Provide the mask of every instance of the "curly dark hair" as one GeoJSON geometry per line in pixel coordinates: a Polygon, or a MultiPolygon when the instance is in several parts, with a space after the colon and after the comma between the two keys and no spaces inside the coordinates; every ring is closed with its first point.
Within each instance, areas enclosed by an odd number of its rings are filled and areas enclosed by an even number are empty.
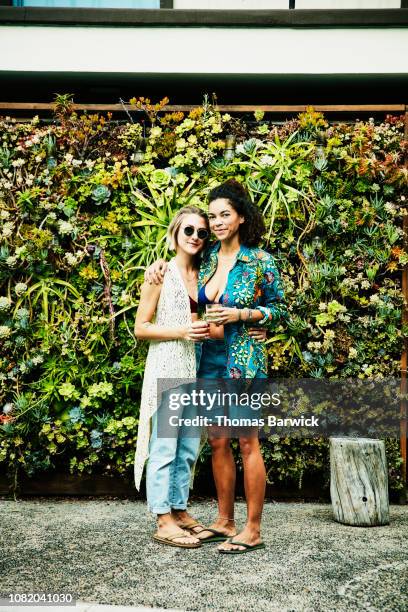
{"type": "Polygon", "coordinates": [[[208,196],[208,204],[219,198],[227,199],[232,207],[239,215],[244,217],[245,221],[240,225],[239,230],[240,242],[247,246],[258,246],[266,230],[264,220],[258,207],[251,202],[249,195],[244,186],[234,179],[230,179],[211,190],[208,196]]]}

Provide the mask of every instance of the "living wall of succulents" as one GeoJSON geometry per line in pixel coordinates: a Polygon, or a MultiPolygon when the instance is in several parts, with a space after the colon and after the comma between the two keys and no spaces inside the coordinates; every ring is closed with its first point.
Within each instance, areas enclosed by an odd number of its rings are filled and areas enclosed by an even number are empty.
{"type": "MultiPolygon", "coordinates": [[[[37,116],[25,123],[4,116],[0,122],[0,467],[18,484],[20,475],[39,476],[52,472],[132,475],[140,392],[147,345],[134,339],[133,328],[139,288],[145,267],[159,256],[167,257],[165,231],[176,209],[187,204],[206,205],[206,195],[213,186],[232,176],[243,182],[266,219],[267,229],[262,246],[273,253],[282,276],[291,320],[277,328],[267,339],[271,377],[360,378],[399,376],[401,351],[408,330],[401,322],[402,306],[401,271],[408,261],[403,239],[402,218],[407,212],[408,169],[403,160],[407,150],[401,117],[333,124],[311,108],[294,119],[276,125],[261,110],[242,119],[221,112],[207,99],[190,113],[166,112],[167,98],[154,105],[144,97],[130,100],[127,122],[114,121],[111,114],[80,114],[73,109],[70,94],[56,96],[53,122],[46,124],[37,116]]],[[[301,482],[304,475],[320,475],[327,470],[328,442],[323,439],[294,439],[271,436],[262,446],[270,482],[301,482]]],[[[386,440],[391,489],[401,488],[399,440],[386,440]]],[[[200,470],[210,470],[208,450],[203,453],[200,470]]]]}

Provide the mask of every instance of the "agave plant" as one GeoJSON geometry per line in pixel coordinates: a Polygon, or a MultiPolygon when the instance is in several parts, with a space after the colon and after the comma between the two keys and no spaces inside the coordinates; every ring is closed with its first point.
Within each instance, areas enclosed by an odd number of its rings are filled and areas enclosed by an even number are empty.
{"type": "Polygon", "coordinates": [[[14,315],[18,316],[19,310],[24,303],[28,308],[32,319],[34,310],[39,301],[41,304],[43,322],[46,323],[54,324],[57,311],[62,305],[69,310],[71,303],[81,298],[79,291],[70,283],[62,279],[54,278],[50,279],[42,279],[30,286],[16,302],[14,309],[14,315]]]}
{"type": "Polygon", "coordinates": [[[140,220],[131,223],[132,236],[136,247],[136,253],[127,262],[123,272],[127,273],[131,270],[140,270],[148,265],[157,258],[166,256],[168,252],[166,237],[168,227],[174,215],[182,206],[186,206],[194,199],[199,198],[206,188],[204,184],[195,188],[195,179],[191,180],[184,189],[179,189],[176,184],[165,189],[158,188],[148,175],[140,171],[138,175],[138,182],[134,181],[128,176],[131,198],[139,216],[140,220]]]}
{"type": "Polygon", "coordinates": [[[304,172],[314,148],[314,143],[296,139],[297,132],[293,132],[283,143],[276,134],[274,141],[268,142],[259,146],[255,141],[242,148],[248,159],[238,160],[233,162],[238,170],[244,173],[246,186],[253,198],[261,209],[268,224],[266,243],[270,241],[275,222],[279,215],[287,219],[288,224],[301,230],[297,244],[298,256],[305,266],[299,243],[314,225],[315,206],[312,198],[313,193],[310,187],[299,188],[297,184],[298,172],[304,172]],[[294,219],[304,219],[304,225],[300,226],[294,219]],[[261,160],[267,158],[266,164],[261,160]]]}
{"type": "Polygon", "coordinates": [[[7,169],[10,168],[12,155],[10,150],[5,146],[3,146],[0,150],[0,164],[3,168],[7,169]]]}

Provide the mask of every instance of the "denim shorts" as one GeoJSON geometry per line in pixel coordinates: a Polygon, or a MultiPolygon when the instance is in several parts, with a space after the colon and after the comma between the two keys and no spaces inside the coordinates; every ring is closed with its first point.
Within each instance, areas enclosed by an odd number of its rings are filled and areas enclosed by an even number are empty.
{"type": "Polygon", "coordinates": [[[197,375],[198,378],[227,378],[227,352],[225,340],[221,339],[210,339],[202,342],[202,349],[200,365],[197,375]]]}
{"type": "MultiPolygon", "coordinates": [[[[225,340],[221,339],[210,339],[203,342],[200,366],[197,375],[197,379],[227,379],[229,385],[225,390],[229,392],[238,392],[240,388],[240,381],[229,378],[227,374],[227,352],[225,340]]],[[[214,415],[221,415],[223,414],[231,419],[257,419],[261,417],[260,410],[254,410],[250,405],[243,403],[232,403],[227,406],[222,407],[218,406],[215,411],[212,411],[214,415]]],[[[206,385],[210,390],[215,391],[218,385],[206,385]]],[[[257,378],[267,378],[262,372],[257,378]]]]}

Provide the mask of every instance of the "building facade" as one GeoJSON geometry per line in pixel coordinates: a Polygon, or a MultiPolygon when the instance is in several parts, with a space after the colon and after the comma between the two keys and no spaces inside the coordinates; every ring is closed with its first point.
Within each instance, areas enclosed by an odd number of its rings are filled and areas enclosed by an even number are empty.
{"type": "Polygon", "coordinates": [[[0,0],[0,102],[51,102],[55,93],[73,92],[75,103],[117,103],[119,99],[142,95],[157,99],[167,95],[174,104],[198,104],[205,92],[216,92],[220,104],[389,104],[406,102],[408,75],[408,0],[196,0],[80,0],[0,0]]]}

